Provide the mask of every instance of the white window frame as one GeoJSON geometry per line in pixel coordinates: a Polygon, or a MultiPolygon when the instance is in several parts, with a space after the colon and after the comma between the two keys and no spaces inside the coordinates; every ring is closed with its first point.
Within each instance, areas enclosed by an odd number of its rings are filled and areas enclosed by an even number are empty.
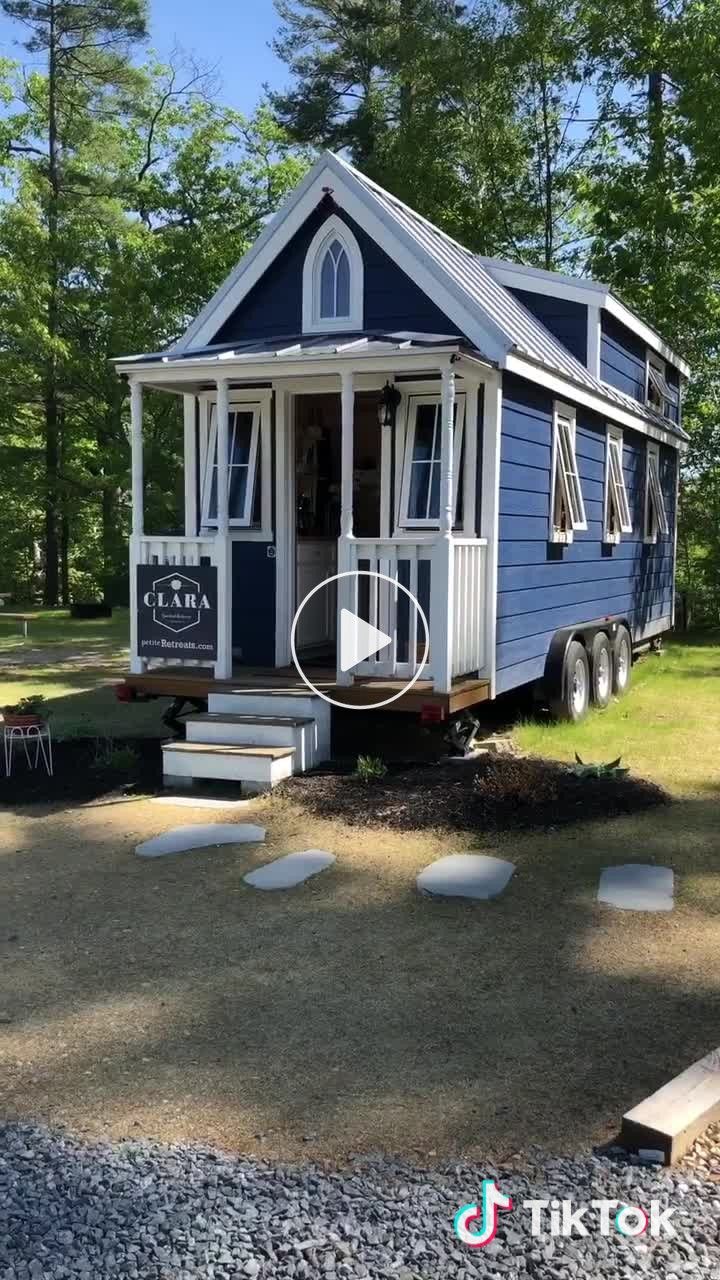
{"type": "Polygon", "coordinates": [[[303,333],[349,332],[362,330],[364,322],[364,265],[361,251],[356,238],[346,223],[334,213],[326,219],[316,233],[307,251],[303,269],[303,333]],[[331,243],[336,239],[341,243],[347,255],[350,275],[349,315],[341,317],[322,318],[320,312],[321,299],[320,295],[321,273],[325,254],[331,243]]]}
{"type": "MultiPolygon", "coordinates": [[[[229,526],[237,528],[250,528],[254,526],[253,514],[258,476],[258,447],[262,407],[260,402],[234,402],[229,405],[229,416],[232,420],[239,414],[252,413],[253,418],[251,428],[250,451],[248,466],[248,482],[246,486],[243,516],[229,517],[229,526]]],[[[217,446],[217,417],[216,404],[212,402],[210,409],[208,445],[203,474],[202,499],[202,526],[208,528],[217,527],[218,522],[217,515],[213,516],[209,514],[213,475],[217,446]]],[[[229,441],[232,446],[234,425],[232,421],[229,426],[229,441]]],[[[232,466],[229,466],[228,488],[230,489],[232,466]]],[[[262,462],[264,467],[265,463],[264,456],[262,462]]]]}
{"type": "MultiPolygon", "coordinates": [[[[440,511],[436,518],[409,517],[408,512],[418,407],[429,405],[439,409],[437,431],[442,432],[442,396],[435,394],[413,394],[407,397],[407,406],[399,512],[399,527],[405,529],[440,529],[440,511]]],[[[460,393],[455,396],[456,416],[453,434],[453,483],[454,487],[453,514],[454,528],[458,523],[458,513],[462,481],[460,470],[466,411],[466,394],[460,393]]]]}
{"type": "Polygon", "coordinates": [[[577,466],[576,443],[576,408],[555,400],[553,408],[552,462],[549,523],[549,542],[568,545],[573,541],[574,532],[587,530],[587,522],[580,478],[577,466]],[[561,433],[566,422],[569,428],[569,468],[562,465],[561,433]],[[563,529],[556,521],[556,509],[559,497],[563,498],[569,527],[563,529]]]}
{"type": "Polygon", "coordinates": [[[668,411],[668,406],[679,407],[679,389],[670,385],[667,380],[667,365],[665,360],[654,352],[648,349],[646,357],[646,403],[670,421],[674,421],[668,411]],[[656,403],[651,397],[651,388],[653,388],[660,403],[656,403]]]}
{"type": "Polygon", "coordinates": [[[604,498],[604,532],[603,539],[606,544],[616,545],[620,542],[622,534],[632,532],[633,525],[623,468],[623,432],[615,426],[608,425],[606,437],[605,483],[604,498]],[[614,525],[611,529],[611,517],[614,525]]]}
{"type": "Polygon", "coordinates": [[[645,488],[643,523],[643,542],[648,545],[656,545],[659,535],[669,536],[669,525],[660,476],[660,452],[658,443],[647,441],[646,448],[645,488]]]}

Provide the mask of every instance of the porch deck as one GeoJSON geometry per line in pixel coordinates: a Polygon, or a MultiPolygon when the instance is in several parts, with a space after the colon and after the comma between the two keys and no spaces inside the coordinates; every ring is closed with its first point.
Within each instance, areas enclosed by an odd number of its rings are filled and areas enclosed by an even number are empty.
{"type": "MultiPolygon", "coordinates": [[[[204,699],[211,693],[226,692],[283,692],[288,694],[307,692],[307,687],[293,666],[282,669],[240,666],[234,667],[232,679],[217,679],[210,667],[166,666],[162,669],[127,674],[124,682],[139,694],[147,696],[182,697],[204,699]]],[[[408,693],[381,710],[419,714],[426,707],[440,708],[447,716],[490,699],[489,681],[471,677],[454,679],[449,694],[435,691],[431,680],[419,680],[408,693]]],[[[371,709],[381,697],[387,698],[398,692],[408,681],[376,678],[356,679],[351,686],[337,686],[335,669],[328,667],[307,668],[307,674],[321,691],[344,702],[371,709]]]]}

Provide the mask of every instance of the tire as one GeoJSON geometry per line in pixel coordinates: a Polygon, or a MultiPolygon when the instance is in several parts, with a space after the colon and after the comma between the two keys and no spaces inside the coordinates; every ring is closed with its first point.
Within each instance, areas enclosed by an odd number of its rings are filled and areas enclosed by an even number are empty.
{"type": "Polygon", "coordinates": [[[600,632],[593,638],[590,655],[591,679],[591,696],[593,704],[598,708],[603,709],[609,705],[613,690],[613,675],[614,667],[611,646],[608,636],[604,633],[600,632]]]}
{"type": "Polygon", "coordinates": [[[624,696],[627,692],[631,683],[632,661],[632,643],[630,633],[624,625],[619,625],[613,641],[612,685],[613,693],[618,697],[624,696]]]}
{"type": "Polygon", "coordinates": [[[585,647],[575,639],[567,646],[563,667],[560,693],[552,696],[550,702],[552,712],[557,719],[574,722],[582,721],[588,710],[590,695],[590,667],[585,647]]]}

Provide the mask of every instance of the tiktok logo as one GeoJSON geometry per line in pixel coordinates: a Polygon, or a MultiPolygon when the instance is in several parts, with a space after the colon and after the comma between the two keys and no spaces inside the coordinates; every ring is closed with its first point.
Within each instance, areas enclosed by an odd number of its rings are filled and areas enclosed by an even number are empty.
{"type": "Polygon", "coordinates": [[[454,1230],[461,1242],[471,1247],[482,1247],[488,1245],[496,1235],[498,1223],[498,1210],[513,1210],[512,1198],[502,1193],[492,1179],[484,1179],[482,1183],[480,1207],[475,1203],[466,1204],[459,1209],[454,1218],[454,1230]],[[479,1229],[471,1230],[470,1225],[479,1221],[479,1229]]]}

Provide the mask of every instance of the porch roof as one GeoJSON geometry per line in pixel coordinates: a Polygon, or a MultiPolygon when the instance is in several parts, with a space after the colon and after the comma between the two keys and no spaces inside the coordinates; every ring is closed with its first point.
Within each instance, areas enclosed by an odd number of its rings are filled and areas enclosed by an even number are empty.
{"type": "Polygon", "coordinates": [[[386,333],[375,331],[364,331],[355,333],[331,334],[299,334],[212,345],[181,351],[174,350],[120,357],[112,362],[119,367],[153,364],[176,367],[201,364],[221,367],[226,362],[268,363],[326,357],[335,355],[384,356],[397,352],[438,352],[450,355],[454,352],[473,354],[487,364],[492,363],[475,350],[470,343],[460,335],[434,334],[405,331],[386,333]]]}

